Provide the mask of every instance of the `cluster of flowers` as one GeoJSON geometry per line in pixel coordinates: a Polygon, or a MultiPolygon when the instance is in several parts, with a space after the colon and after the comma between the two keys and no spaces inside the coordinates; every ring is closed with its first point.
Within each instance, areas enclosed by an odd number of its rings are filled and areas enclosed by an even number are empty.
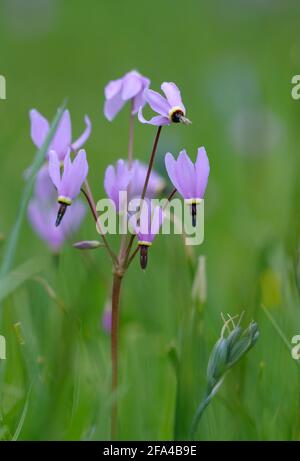
{"type": "MultiPolygon", "coordinates": [[[[70,114],[65,110],[47,153],[45,163],[37,175],[34,196],[29,205],[28,213],[31,224],[40,237],[46,241],[53,251],[57,251],[69,234],[77,229],[85,214],[84,205],[78,197],[86,182],[88,171],[88,163],[83,146],[91,134],[91,123],[87,115],[85,119],[86,129],[76,141],[72,141],[70,114]]],[[[113,120],[127,101],[131,102],[131,117],[137,114],[140,122],[160,127],[174,123],[189,124],[179,89],[174,83],[166,82],[161,85],[164,96],[150,89],[150,80],[135,71],[131,71],[121,78],[110,82],[105,89],[105,97],[104,114],[109,121],[113,120]],[[145,119],[142,111],[146,102],[157,115],[148,120],[145,119]]],[[[137,197],[144,199],[155,197],[164,187],[164,179],[152,170],[152,166],[128,158],[128,160],[120,160],[114,165],[109,165],[105,171],[104,186],[107,195],[114,204],[116,211],[120,211],[119,194],[125,190],[130,198],[137,197]]],[[[192,162],[185,150],[181,151],[176,160],[170,152],[165,155],[165,166],[170,179],[174,187],[187,203],[191,205],[193,224],[196,225],[196,205],[203,199],[209,175],[209,163],[204,146],[198,149],[196,163],[192,162]]],[[[163,210],[159,209],[146,213],[141,213],[137,222],[136,231],[141,252],[141,264],[145,267],[147,250],[158,232],[163,218],[163,210]],[[148,222],[148,232],[141,229],[140,223],[145,220],[148,222]]],[[[37,147],[41,147],[49,130],[49,123],[38,111],[30,110],[32,140],[37,147]]]]}

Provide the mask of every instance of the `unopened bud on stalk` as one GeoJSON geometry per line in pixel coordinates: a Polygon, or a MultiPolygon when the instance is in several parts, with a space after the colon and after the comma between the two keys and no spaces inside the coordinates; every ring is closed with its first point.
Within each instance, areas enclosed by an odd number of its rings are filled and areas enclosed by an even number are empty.
{"type": "Polygon", "coordinates": [[[95,240],[90,240],[92,241],[80,241],[73,244],[73,247],[77,249],[84,250],[89,250],[99,248],[100,246],[104,246],[99,241],[95,240]]]}
{"type": "Polygon", "coordinates": [[[207,390],[204,398],[200,403],[196,411],[192,425],[191,434],[193,438],[196,431],[203,412],[217,392],[223,381],[226,374],[234,364],[238,362],[255,344],[259,336],[259,332],[257,324],[252,321],[244,331],[240,326],[241,316],[237,325],[236,326],[232,317],[228,316],[228,320],[226,320],[222,329],[220,337],[213,349],[210,356],[207,369],[207,390]],[[229,331],[227,337],[225,337],[225,330],[229,331]],[[233,326],[231,331],[229,325],[233,326]]]}

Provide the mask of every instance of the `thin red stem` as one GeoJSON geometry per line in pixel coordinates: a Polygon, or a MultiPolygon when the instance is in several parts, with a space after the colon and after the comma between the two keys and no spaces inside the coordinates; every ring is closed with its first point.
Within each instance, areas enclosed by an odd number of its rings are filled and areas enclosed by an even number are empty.
{"type": "Polygon", "coordinates": [[[112,318],[111,341],[111,348],[112,370],[112,391],[113,399],[111,413],[111,439],[115,440],[117,436],[118,418],[118,413],[117,400],[116,393],[118,385],[118,344],[119,318],[120,296],[122,277],[119,273],[115,273],[113,278],[112,299],[112,318]]]}
{"type": "MultiPolygon", "coordinates": [[[[155,137],[153,146],[152,151],[150,157],[148,168],[143,188],[141,196],[141,201],[144,200],[146,194],[149,181],[154,162],[155,157],[157,149],[158,143],[160,137],[162,126],[159,126],[155,137]]],[[[135,235],[133,234],[130,239],[126,250],[125,263],[126,265],[128,260],[128,259],[133,242],[135,238],[135,235]]]]}
{"type": "Polygon", "coordinates": [[[86,180],[85,184],[86,190],[84,188],[80,188],[85,197],[88,203],[96,223],[104,244],[114,264],[117,262],[117,258],[115,254],[108,243],[106,238],[101,229],[95,204],[90,188],[87,182],[86,180]]]}

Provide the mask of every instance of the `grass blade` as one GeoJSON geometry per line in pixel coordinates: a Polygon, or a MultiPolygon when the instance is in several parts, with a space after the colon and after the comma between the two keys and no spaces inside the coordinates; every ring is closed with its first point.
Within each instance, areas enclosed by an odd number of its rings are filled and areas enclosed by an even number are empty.
{"type": "Polygon", "coordinates": [[[23,220],[26,213],[28,203],[30,199],[36,175],[39,169],[42,165],[44,161],[46,153],[53,138],[65,108],[65,102],[62,107],[58,111],[52,123],[48,134],[40,150],[36,154],[34,161],[30,170],[30,174],[26,182],[23,192],[16,220],[9,237],[5,251],[0,272],[0,277],[4,276],[8,273],[12,266],[14,259],[17,245],[23,220]]]}
{"type": "Polygon", "coordinates": [[[39,261],[35,260],[29,260],[18,267],[0,279],[0,303],[9,295],[16,289],[26,281],[38,273],[41,269],[42,265],[39,261]]]}

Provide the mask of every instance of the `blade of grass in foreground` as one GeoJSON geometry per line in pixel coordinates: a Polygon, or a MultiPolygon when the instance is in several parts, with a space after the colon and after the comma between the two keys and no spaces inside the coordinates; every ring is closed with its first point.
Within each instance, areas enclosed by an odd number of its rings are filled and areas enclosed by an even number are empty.
{"type": "Polygon", "coordinates": [[[31,384],[30,386],[27,395],[26,399],[20,419],[15,432],[12,437],[12,441],[17,441],[19,437],[23,427],[28,410],[30,396],[31,394],[31,384]]]}
{"type": "MultiPolygon", "coordinates": [[[[291,346],[289,341],[274,318],[268,310],[263,304],[261,304],[261,308],[262,308],[266,316],[281,339],[289,351],[290,353],[291,351],[291,346]]],[[[300,363],[298,360],[294,360],[298,367],[299,365],[300,367],[300,363]]]]}
{"type": "Polygon", "coordinates": [[[10,294],[27,280],[34,276],[41,270],[43,266],[41,261],[35,260],[29,260],[19,266],[15,269],[4,276],[0,280],[0,303],[10,294]]]}
{"type": "Polygon", "coordinates": [[[53,138],[65,108],[65,102],[62,107],[58,111],[52,123],[48,134],[40,150],[36,154],[34,161],[30,169],[30,174],[25,185],[20,203],[19,209],[15,223],[11,231],[4,254],[3,261],[1,266],[0,275],[1,278],[7,274],[11,268],[14,260],[17,245],[23,220],[26,213],[28,203],[30,199],[36,175],[39,169],[42,165],[45,159],[46,153],[53,138]]]}

